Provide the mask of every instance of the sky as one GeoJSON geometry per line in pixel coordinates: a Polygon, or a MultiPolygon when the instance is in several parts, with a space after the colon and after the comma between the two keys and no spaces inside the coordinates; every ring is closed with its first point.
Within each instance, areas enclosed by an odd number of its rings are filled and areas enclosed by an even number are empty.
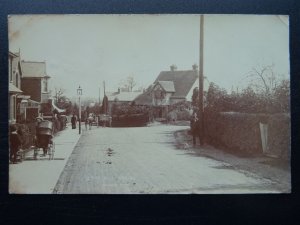
{"type": "MultiPolygon", "coordinates": [[[[152,84],[161,71],[170,70],[170,65],[175,64],[178,70],[191,70],[193,64],[199,64],[200,15],[174,14],[172,15],[10,15],[8,19],[9,37],[9,51],[16,52],[20,51],[22,60],[29,61],[45,61],[47,73],[51,77],[50,86],[51,90],[62,88],[67,96],[75,97],[78,86],[82,87],[84,96],[98,98],[99,92],[103,93],[103,80],[106,85],[106,91],[116,91],[122,82],[129,76],[133,76],[136,82],[136,88],[142,87],[146,88],[152,84]]],[[[289,22],[287,16],[265,15],[204,15],[204,74],[206,81],[213,82],[229,91],[233,88],[242,87],[247,84],[246,75],[254,67],[259,67],[274,64],[274,72],[285,78],[289,78],[289,22]]]]}

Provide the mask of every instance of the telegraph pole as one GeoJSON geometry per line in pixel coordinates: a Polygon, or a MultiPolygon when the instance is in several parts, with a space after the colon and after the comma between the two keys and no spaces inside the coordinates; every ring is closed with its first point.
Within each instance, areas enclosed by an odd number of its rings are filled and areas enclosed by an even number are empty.
{"type": "Polygon", "coordinates": [[[204,53],[203,55],[204,46],[203,48],[204,38],[204,15],[201,15],[200,18],[200,39],[199,48],[200,52],[199,63],[199,111],[200,127],[201,141],[200,141],[202,146],[203,142],[204,130],[204,92],[203,88],[204,84],[203,85],[204,80],[203,69],[203,61],[204,53]]]}
{"type": "Polygon", "coordinates": [[[101,91],[100,93],[101,89],[100,91],[101,88],[99,86],[99,107],[101,104],[101,96],[100,98],[101,95],[101,91]]]}
{"type": "MultiPolygon", "coordinates": [[[[106,103],[104,102],[103,101],[104,105],[103,103],[104,111],[103,109],[105,115],[106,113],[106,103]]],[[[104,97],[105,99],[105,81],[103,81],[104,97]]]]}

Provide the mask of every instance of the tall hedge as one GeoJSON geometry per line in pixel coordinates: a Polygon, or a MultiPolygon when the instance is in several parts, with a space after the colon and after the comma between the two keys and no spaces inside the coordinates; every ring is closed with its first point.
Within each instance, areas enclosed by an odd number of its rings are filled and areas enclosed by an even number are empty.
{"type": "Polygon", "coordinates": [[[206,112],[204,120],[205,130],[205,138],[207,143],[217,147],[219,147],[238,153],[245,153],[258,154],[262,153],[262,148],[259,122],[268,124],[268,153],[273,154],[286,159],[289,158],[290,148],[290,118],[289,114],[252,114],[231,112],[225,113],[211,113],[206,112]]]}

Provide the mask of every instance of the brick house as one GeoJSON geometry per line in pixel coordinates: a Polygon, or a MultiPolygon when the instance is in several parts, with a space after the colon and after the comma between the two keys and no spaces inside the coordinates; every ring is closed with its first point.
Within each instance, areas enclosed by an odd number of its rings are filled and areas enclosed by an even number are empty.
{"type": "Polygon", "coordinates": [[[32,100],[33,100],[40,103],[47,103],[50,97],[50,92],[48,87],[48,83],[50,78],[51,77],[47,75],[46,70],[46,64],[45,62],[41,62],[23,61],[23,59],[21,63],[23,72],[22,83],[21,88],[26,95],[30,95],[32,100]]]}
{"type": "Polygon", "coordinates": [[[18,98],[23,92],[21,89],[21,85],[22,73],[20,61],[20,55],[19,53],[15,53],[9,52],[8,56],[9,66],[8,64],[9,78],[9,123],[16,123],[17,119],[18,98]]]}
{"type": "Polygon", "coordinates": [[[46,63],[42,62],[26,61],[22,60],[21,62],[22,72],[23,70],[22,83],[21,88],[24,93],[25,97],[29,97],[30,99],[22,101],[20,105],[20,111],[22,115],[23,119],[25,113],[25,119],[30,121],[39,116],[43,105],[49,104],[50,94],[48,84],[50,77],[46,72],[46,63]]]}

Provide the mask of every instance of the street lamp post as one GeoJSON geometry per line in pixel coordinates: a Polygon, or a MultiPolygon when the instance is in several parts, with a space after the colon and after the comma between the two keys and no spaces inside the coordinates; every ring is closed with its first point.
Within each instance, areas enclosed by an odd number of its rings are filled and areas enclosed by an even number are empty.
{"type": "Polygon", "coordinates": [[[82,94],[82,88],[79,86],[77,90],[77,94],[79,98],[79,134],[81,134],[81,99],[80,98],[82,94]]]}

